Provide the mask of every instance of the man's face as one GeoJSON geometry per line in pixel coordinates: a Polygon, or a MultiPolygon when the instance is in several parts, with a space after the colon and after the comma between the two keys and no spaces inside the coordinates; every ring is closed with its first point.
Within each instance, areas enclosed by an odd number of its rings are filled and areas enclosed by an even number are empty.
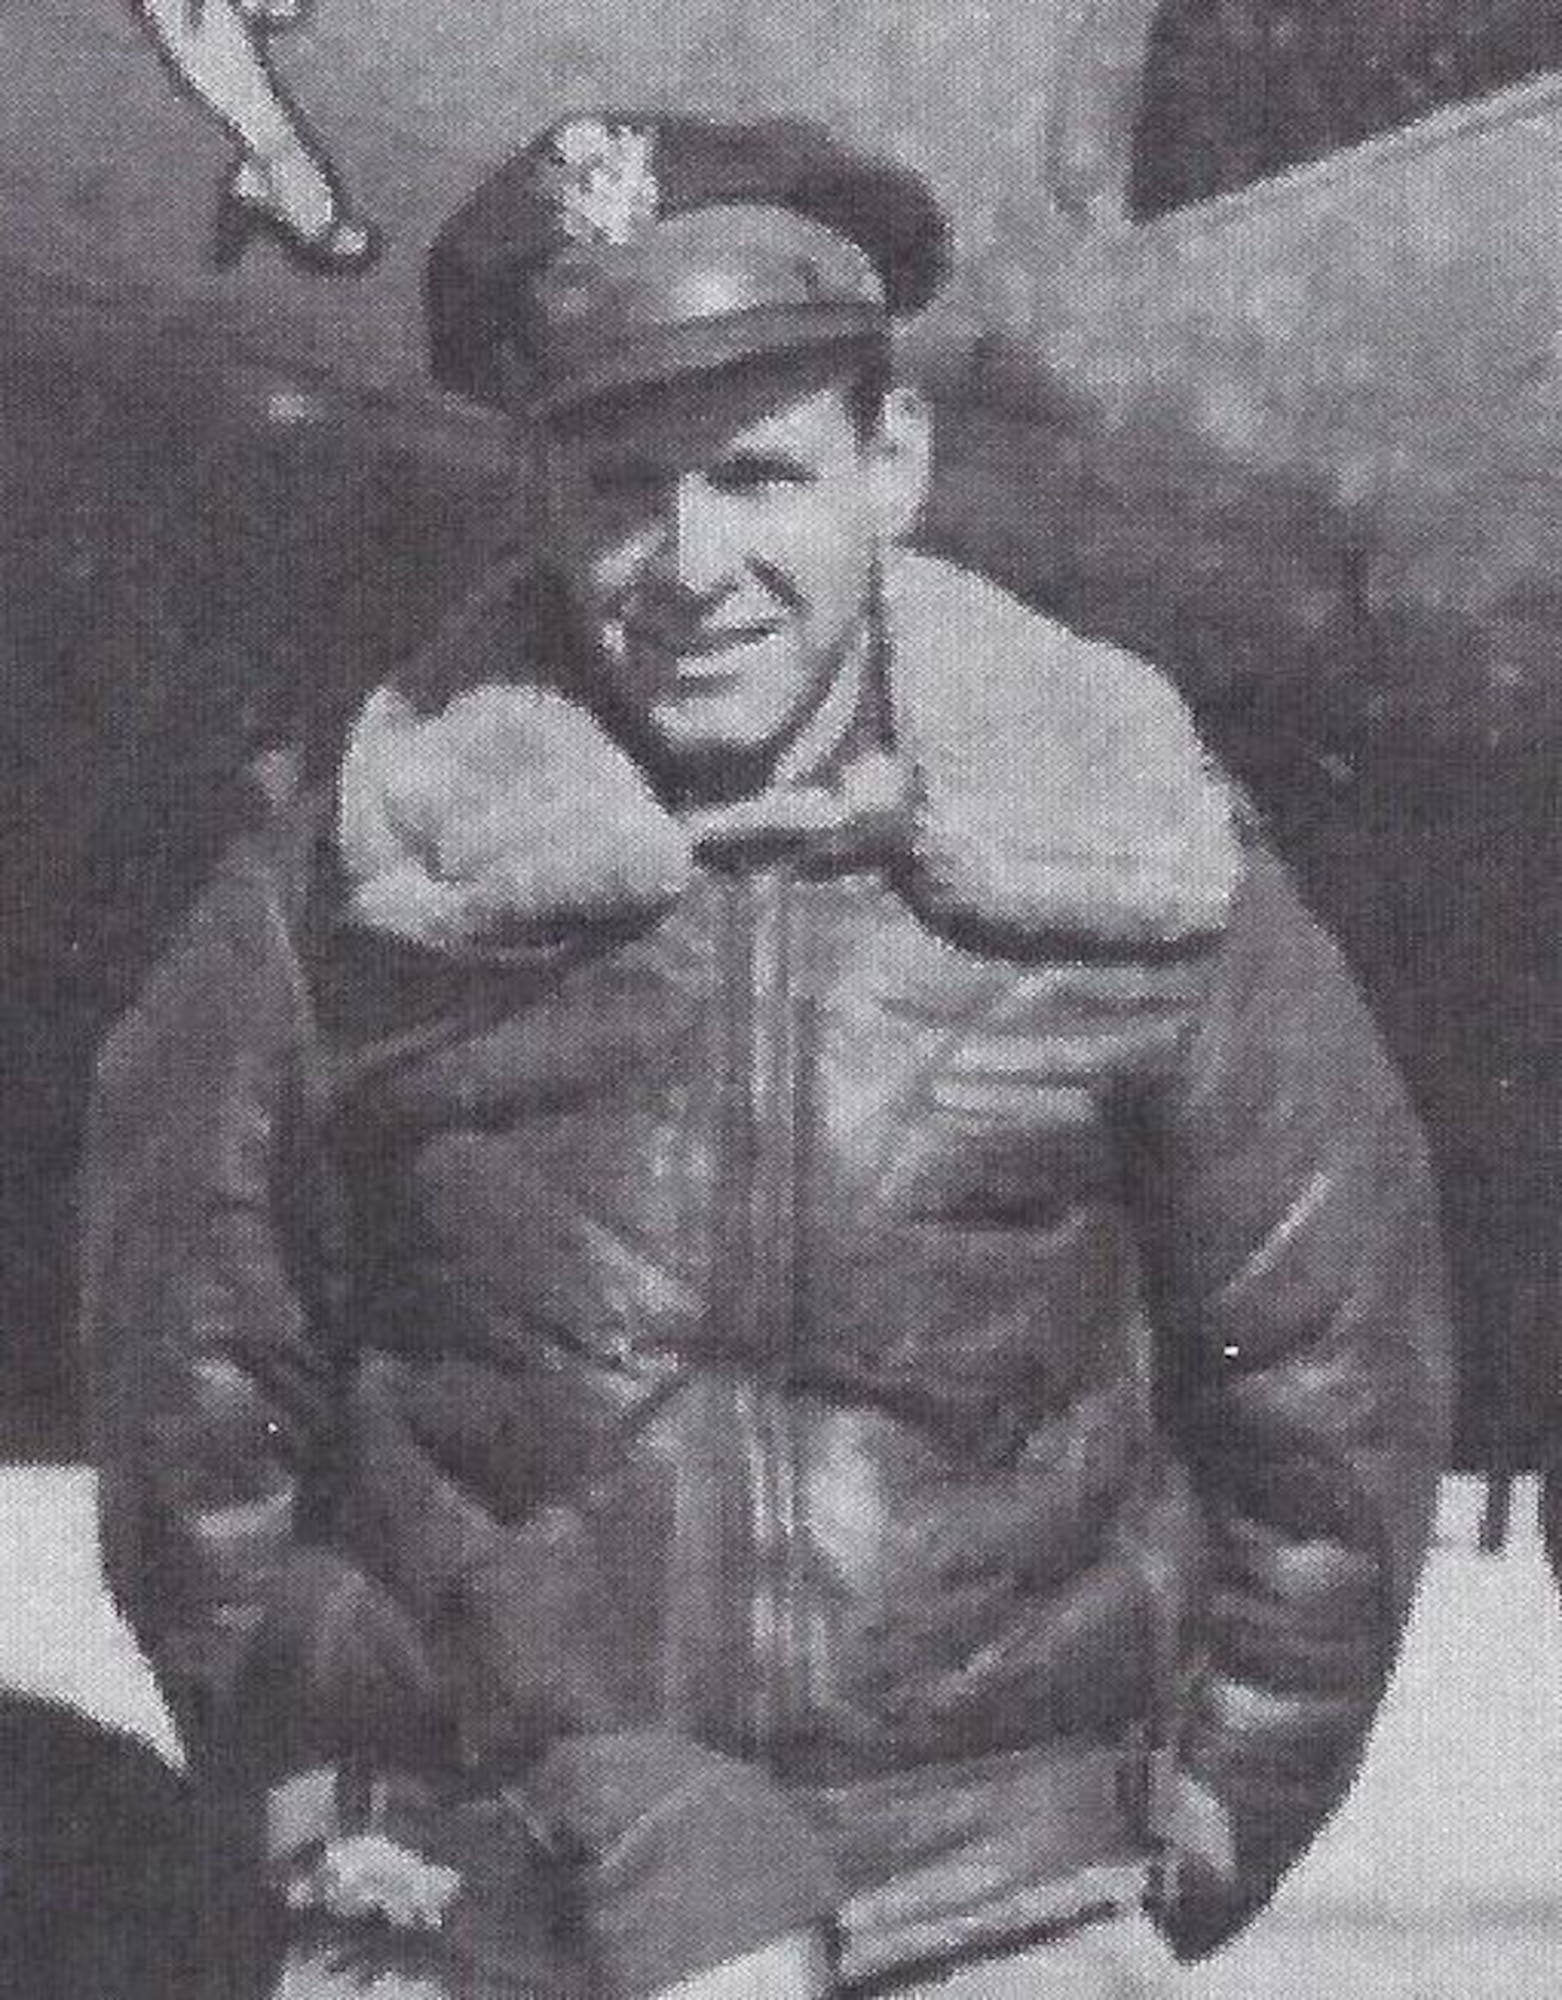
{"type": "Polygon", "coordinates": [[[765,767],[808,719],[861,630],[879,557],[915,516],[926,481],[926,426],[915,398],[893,391],[880,423],[861,435],[840,383],[768,370],[734,371],[666,386],[615,409],[610,422],[585,423],[545,441],[551,554],[610,695],[675,771],[731,777],[765,767]]]}

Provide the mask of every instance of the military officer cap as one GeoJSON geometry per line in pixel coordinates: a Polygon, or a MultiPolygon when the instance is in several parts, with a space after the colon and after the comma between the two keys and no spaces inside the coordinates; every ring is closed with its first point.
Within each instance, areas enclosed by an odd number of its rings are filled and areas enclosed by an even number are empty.
{"type": "Polygon", "coordinates": [[[884,339],[894,318],[920,310],[934,295],[948,267],[948,222],[923,177],[898,163],[850,148],[814,122],[791,118],[739,124],[696,118],[614,112],[569,118],[553,126],[500,166],[450,219],[434,243],[427,268],[426,293],[432,372],[440,385],[468,397],[534,416],[756,357],[884,339]]]}

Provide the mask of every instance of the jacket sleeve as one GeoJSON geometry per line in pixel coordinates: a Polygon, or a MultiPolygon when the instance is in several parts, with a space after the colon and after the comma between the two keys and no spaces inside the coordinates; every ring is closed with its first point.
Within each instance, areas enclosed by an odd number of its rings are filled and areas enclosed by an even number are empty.
{"type": "Polygon", "coordinates": [[[89,1117],[83,1192],[83,1327],[91,1448],[98,1469],[100,1539],[110,1587],[149,1657],[192,1760],[247,1765],[254,1781],[318,1758],[359,1695],[378,1708],[427,1692],[415,1635],[376,1583],[312,1538],[308,1501],[338,1418],[322,1256],[329,1188],[307,1134],[309,1019],[306,989],[290,935],[281,865],[252,841],[231,855],[101,1053],[89,1117]]]}
{"type": "Polygon", "coordinates": [[[1445,1444],[1451,1363],[1434,1194],[1418,1124],[1340,952],[1307,913],[1282,867],[1258,847],[1250,851],[1204,1009],[1149,1133],[1145,1195],[1152,1280],[1161,1293],[1163,1413],[1193,1474],[1208,1532],[1191,1676],[1180,1701],[1180,1768],[1227,1809],[1235,1839],[1237,1879],[1219,1883],[1192,1869],[1159,1915],[1178,1953],[1192,1958],[1222,1942],[1260,1907],[1349,1787],[1395,1658],[1426,1548],[1445,1444]]]}

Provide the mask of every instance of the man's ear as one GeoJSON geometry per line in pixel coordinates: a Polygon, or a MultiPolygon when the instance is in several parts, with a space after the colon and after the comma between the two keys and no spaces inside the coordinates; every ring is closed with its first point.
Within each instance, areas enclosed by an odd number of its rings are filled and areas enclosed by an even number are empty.
{"type": "Polygon", "coordinates": [[[882,541],[886,546],[910,535],[925,501],[931,477],[932,453],[932,411],[920,392],[907,384],[895,384],[888,390],[870,446],[874,461],[873,474],[876,507],[882,541]]]}

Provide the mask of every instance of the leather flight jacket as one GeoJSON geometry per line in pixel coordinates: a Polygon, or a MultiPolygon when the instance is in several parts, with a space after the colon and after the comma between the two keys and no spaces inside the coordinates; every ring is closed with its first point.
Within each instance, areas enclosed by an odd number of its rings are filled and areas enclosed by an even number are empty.
{"type": "Polygon", "coordinates": [[[992,1950],[1131,1895],[1155,1849],[1160,1790],[1187,1772],[1230,1816],[1236,1876],[1160,1913],[1181,1949],[1205,1950],[1259,1906],[1348,1784],[1393,1658],[1423,1549],[1446,1412],[1446,1339],[1431,1198],[1416,1126],[1347,971],[1206,762],[1173,694],[1142,664],[1080,640],[942,565],[912,565],[893,604],[886,659],[913,810],[899,841],[698,842],[666,902],[551,930],[545,949],[460,950],[355,921],[317,817],[296,811],[238,846],[101,1064],[88,1203],[88,1318],[107,1554],[116,1589],[192,1730],[244,1731],[233,1700],[296,1550],[324,1544],[396,1607],[426,1649],[459,1764],[522,1778],[560,1739],[653,1728],[760,1768],[819,1830],[840,1876],[847,1975],[866,1979],[948,1949],[992,1950]]]}

